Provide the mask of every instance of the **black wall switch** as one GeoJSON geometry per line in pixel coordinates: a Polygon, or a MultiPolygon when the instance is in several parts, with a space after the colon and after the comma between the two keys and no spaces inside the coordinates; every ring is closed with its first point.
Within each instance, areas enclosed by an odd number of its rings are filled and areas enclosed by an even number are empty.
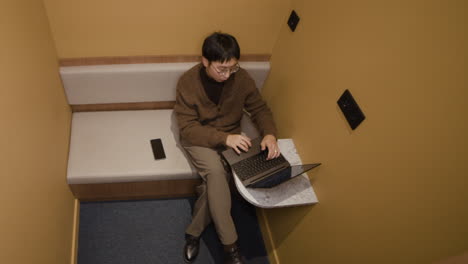
{"type": "Polygon", "coordinates": [[[351,94],[349,90],[345,90],[345,91],[342,95],[337,102],[345,117],[352,129],[353,130],[358,127],[358,126],[365,118],[364,114],[363,113],[359,107],[351,94]]]}
{"type": "Polygon", "coordinates": [[[296,12],[293,9],[292,11],[289,18],[287,23],[293,33],[295,31],[296,27],[299,22],[300,19],[296,12]]]}

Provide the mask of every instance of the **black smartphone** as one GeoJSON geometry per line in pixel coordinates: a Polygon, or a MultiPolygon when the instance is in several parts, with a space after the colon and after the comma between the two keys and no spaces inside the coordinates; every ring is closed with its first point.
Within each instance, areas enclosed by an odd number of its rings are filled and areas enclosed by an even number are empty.
{"type": "Polygon", "coordinates": [[[158,139],[154,139],[150,140],[153,153],[154,157],[156,160],[161,159],[165,159],[166,157],[165,152],[163,147],[162,142],[160,138],[156,138],[158,139]]]}

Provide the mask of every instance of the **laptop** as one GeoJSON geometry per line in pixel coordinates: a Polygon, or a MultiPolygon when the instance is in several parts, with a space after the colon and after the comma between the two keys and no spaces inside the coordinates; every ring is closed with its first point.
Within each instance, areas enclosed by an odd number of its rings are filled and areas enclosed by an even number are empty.
{"type": "Polygon", "coordinates": [[[240,180],[246,187],[255,188],[270,188],[278,185],[318,166],[322,164],[320,163],[297,165],[291,165],[281,153],[278,158],[267,160],[268,150],[262,151],[260,145],[262,138],[257,138],[251,141],[252,145],[248,152],[241,152],[241,154],[237,154],[231,147],[221,153],[224,158],[234,171],[240,180]]]}

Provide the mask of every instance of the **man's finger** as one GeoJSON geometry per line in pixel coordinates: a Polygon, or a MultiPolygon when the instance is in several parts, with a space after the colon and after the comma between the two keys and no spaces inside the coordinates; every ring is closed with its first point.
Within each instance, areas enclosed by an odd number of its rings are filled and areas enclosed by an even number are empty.
{"type": "Polygon", "coordinates": [[[249,146],[248,142],[244,141],[243,140],[240,144],[244,147],[248,149],[249,147],[249,146]]]}
{"type": "Polygon", "coordinates": [[[247,145],[250,147],[252,146],[250,139],[250,138],[247,137],[246,140],[247,145]]]}
{"type": "Polygon", "coordinates": [[[238,146],[234,146],[234,148],[233,148],[236,153],[240,155],[240,150],[236,147],[238,146]]]}
{"type": "Polygon", "coordinates": [[[268,160],[272,159],[273,155],[273,152],[271,148],[267,148],[268,150],[267,160],[268,160]]]}
{"type": "Polygon", "coordinates": [[[239,147],[246,152],[248,151],[248,147],[244,144],[240,144],[239,147]]]}
{"type": "Polygon", "coordinates": [[[279,150],[276,146],[272,146],[274,147],[268,148],[271,150],[272,154],[272,158],[276,158],[279,157],[279,150]]]}
{"type": "Polygon", "coordinates": [[[280,153],[280,151],[278,147],[279,146],[275,146],[274,151],[275,149],[274,153],[275,151],[274,155],[275,153],[275,158],[279,157],[280,153]]]}
{"type": "Polygon", "coordinates": [[[239,143],[248,148],[252,147],[251,146],[251,142],[247,139],[249,138],[243,138],[245,137],[241,138],[240,142],[239,143]]]}
{"type": "Polygon", "coordinates": [[[280,151],[278,150],[274,152],[274,156],[275,154],[274,158],[278,158],[280,154],[280,151]]]}

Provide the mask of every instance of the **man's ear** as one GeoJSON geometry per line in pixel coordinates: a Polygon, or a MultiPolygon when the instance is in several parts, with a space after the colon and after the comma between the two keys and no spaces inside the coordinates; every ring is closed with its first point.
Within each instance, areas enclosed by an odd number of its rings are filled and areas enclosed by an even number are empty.
{"type": "Polygon", "coordinates": [[[202,62],[205,67],[208,67],[209,66],[209,62],[207,58],[206,60],[206,58],[202,56],[202,62]]]}

